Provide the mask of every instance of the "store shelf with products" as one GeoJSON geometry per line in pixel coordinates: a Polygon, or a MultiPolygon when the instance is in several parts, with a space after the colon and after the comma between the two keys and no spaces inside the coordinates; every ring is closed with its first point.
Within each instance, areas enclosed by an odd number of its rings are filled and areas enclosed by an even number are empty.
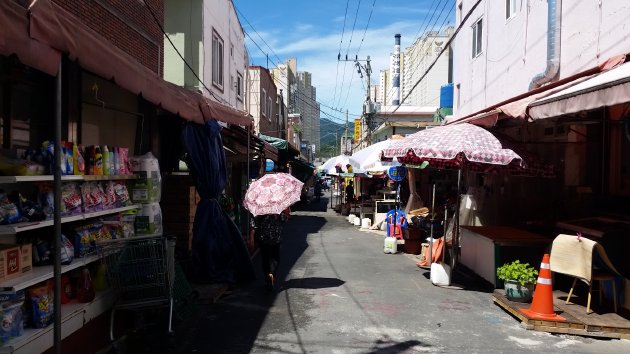
{"type": "MultiPolygon", "coordinates": [[[[97,293],[95,299],[88,303],[84,303],[72,302],[61,306],[61,331],[62,339],[67,337],[71,334],[80,329],[88,322],[107,311],[112,307],[115,298],[112,291],[106,290],[97,293]]],[[[53,326],[52,324],[44,328],[39,329],[31,328],[24,329],[24,335],[12,339],[0,347],[0,354],[42,353],[53,346],[53,326]]]]}
{"type": "MultiPolygon", "coordinates": [[[[15,235],[16,233],[36,229],[52,226],[55,222],[51,219],[37,222],[24,222],[0,226],[0,236],[5,235],[15,235]]],[[[79,214],[70,216],[62,217],[60,222],[65,223],[83,220],[98,217],[141,208],[141,205],[132,205],[129,206],[93,212],[79,214]]]]}
{"type": "MultiPolygon", "coordinates": [[[[34,266],[31,271],[20,276],[3,282],[0,287],[0,291],[5,292],[13,292],[18,291],[47,280],[53,278],[53,267],[51,264],[46,266],[34,266]]],[[[62,265],[61,270],[62,274],[89,264],[99,259],[99,255],[95,255],[86,257],[74,259],[69,265],[62,265]]]]}
{"type": "MultiPolygon", "coordinates": [[[[135,179],[138,177],[135,175],[65,175],[60,177],[62,181],[90,181],[113,180],[124,180],[135,179]]],[[[0,176],[0,184],[4,184],[24,182],[45,182],[54,180],[54,175],[34,175],[32,176],[0,176]]]]}

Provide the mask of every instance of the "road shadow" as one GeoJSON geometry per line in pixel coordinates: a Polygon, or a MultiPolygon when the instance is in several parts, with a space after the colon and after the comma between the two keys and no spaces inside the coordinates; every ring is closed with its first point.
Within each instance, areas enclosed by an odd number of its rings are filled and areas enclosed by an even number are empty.
{"type": "Polygon", "coordinates": [[[317,289],[338,287],[346,283],[344,281],[337,278],[315,277],[309,277],[305,278],[290,279],[281,284],[280,291],[288,289],[317,289]]]}
{"type": "MultiPolygon", "coordinates": [[[[345,283],[341,280],[332,278],[309,278],[284,280],[308,247],[308,238],[316,235],[326,223],[325,217],[309,214],[293,213],[283,229],[280,251],[280,260],[277,276],[277,291],[269,291],[264,284],[259,253],[253,259],[257,274],[257,281],[233,288],[215,303],[199,307],[194,319],[187,325],[176,329],[177,344],[174,353],[189,353],[193,352],[204,353],[249,353],[253,348],[260,330],[270,310],[277,298],[286,292],[280,293],[281,289],[295,288],[314,289],[339,286],[345,283]]],[[[292,208],[293,212],[302,208],[292,208]]]]}
{"type": "MultiPolygon", "coordinates": [[[[486,293],[491,294],[494,290],[494,286],[464,266],[458,265],[452,273],[451,276],[451,285],[445,287],[450,289],[470,291],[486,293]]],[[[423,268],[421,268],[422,274],[426,279],[430,279],[430,270],[423,268]]]]}
{"type": "Polygon", "coordinates": [[[377,340],[376,344],[379,348],[372,348],[367,354],[395,354],[408,352],[415,352],[414,348],[422,348],[422,349],[431,347],[431,345],[422,342],[417,340],[409,340],[398,343],[392,343],[389,341],[377,340]]]}
{"type": "Polygon", "coordinates": [[[299,202],[293,205],[291,208],[292,211],[315,212],[327,212],[330,205],[329,199],[325,197],[321,197],[318,202],[315,198],[309,202],[299,202]]]}

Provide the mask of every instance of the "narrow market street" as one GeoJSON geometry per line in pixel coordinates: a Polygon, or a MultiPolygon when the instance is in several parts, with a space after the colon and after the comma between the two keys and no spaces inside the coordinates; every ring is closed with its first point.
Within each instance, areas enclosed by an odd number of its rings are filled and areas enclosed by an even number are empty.
{"type": "MultiPolygon", "coordinates": [[[[597,353],[630,353],[630,341],[601,339],[551,334],[526,330],[513,318],[492,302],[490,291],[479,286],[472,279],[460,274],[454,277],[455,286],[450,290],[433,286],[428,278],[428,272],[415,266],[415,257],[407,254],[385,255],[382,251],[382,237],[376,233],[361,231],[347,223],[344,217],[324,208],[326,199],[319,204],[296,208],[284,230],[280,273],[275,294],[267,292],[261,282],[248,286],[234,289],[227,293],[215,304],[200,306],[197,317],[187,329],[178,331],[178,352],[183,353],[403,353],[429,352],[452,353],[461,352],[480,353],[532,352],[597,353]]],[[[257,257],[254,264],[260,269],[257,257]]]]}

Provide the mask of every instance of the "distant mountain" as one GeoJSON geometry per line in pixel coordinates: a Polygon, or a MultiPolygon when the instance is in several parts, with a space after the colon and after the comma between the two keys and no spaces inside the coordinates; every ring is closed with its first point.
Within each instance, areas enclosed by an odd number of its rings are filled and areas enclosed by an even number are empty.
{"type": "MultiPolygon", "coordinates": [[[[322,147],[334,145],[338,144],[339,140],[345,132],[345,123],[337,123],[325,118],[320,118],[320,143],[322,147]],[[335,132],[337,133],[335,136],[335,132]]],[[[354,127],[353,122],[348,122],[348,133],[353,135],[354,127]]]]}
{"type": "MultiPolygon", "coordinates": [[[[345,123],[338,123],[322,117],[320,120],[320,157],[331,157],[339,154],[339,143],[341,138],[345,132],[345,123]]],[[[351,120],[348,124],[348,133],[352,136],[354,129],[354,125],[351,120]]]]}

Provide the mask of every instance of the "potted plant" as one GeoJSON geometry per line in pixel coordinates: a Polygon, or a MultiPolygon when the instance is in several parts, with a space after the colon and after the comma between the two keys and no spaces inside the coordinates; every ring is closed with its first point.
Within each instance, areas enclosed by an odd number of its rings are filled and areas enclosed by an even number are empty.
{"type": "Polygon", "coordinates": [[[497,269],[497,277],[504,282],[505,295],[509,300],[519,302],[527,302],[531,301],[535,283],[538,272],[527,263],[522,263],[518,260],[511,263],[507,263],[497,269]]]}

